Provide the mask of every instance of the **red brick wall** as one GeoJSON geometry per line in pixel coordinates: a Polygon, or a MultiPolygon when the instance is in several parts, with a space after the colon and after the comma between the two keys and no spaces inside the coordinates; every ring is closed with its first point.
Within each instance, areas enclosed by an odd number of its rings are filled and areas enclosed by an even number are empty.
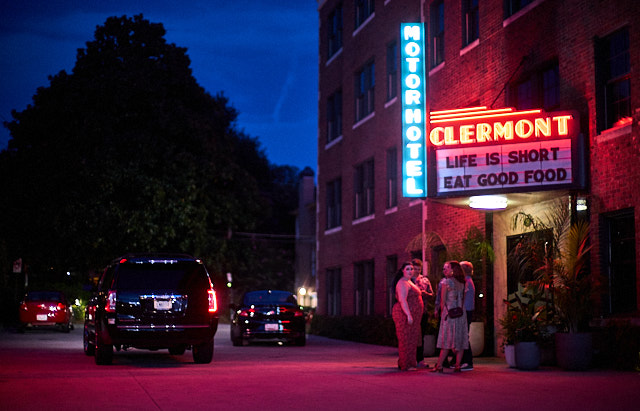
{"type": "MultiPolygon", "coordinates": [[[[388,255],[397,255],[400,263],[409,256],[405,249],[407,242],[421,231],[421,204],[410,206],[410,200],[400,197],[397,211],[385,213],[386,150],[393,146],[400,148],[401,114],[399,100],[386,106],[386,45],[399,37],[399,22],[420,21],[422,13],[428,23],[430,0],[424,1],[424,9],[420,11],[421,0],[376,0],[375,18],[354,36],[354,1],[342,1],[344,13],[343,51],[327,66],[326,19],[338,1],[328,0],[319,3],[320,31],[319,35],[318,240],[317,259],[319,314],[325,311],[325,272],[327,268],[341,267],[343,314],[351,314],[353,309],[353,263],[373,258],[376,272],[375,307],[377,313],[384,313],[386,299],[385,260],[388,255]],[[369,158],[374,158],[376,191],[375,218],[353,225],[353,167],[369,158]],[[375,116],[354,129],[354,73],[373,57],[376,65],[375,116]],[[326,182],[342,177],[343,218],[341,231],[325,234],[325,214],[326,182]],[[326,150],[326,102],[328,97],[340,87],[343,95],[343,139],[326,150]]],[[[561,82],[559,110],[578,110],[581,121],[581,131],[587,141],[589,189],[579,194],[589,196],[594,249],[598,249],[598,214],[631,207],[635,209],[637,277],[640,284],[640,114],[636,112],[631,131],[617,137],[596,133],[596,117],[594,37],[606,35],[623,26],[629,27],[631,48],[632,84],[632,111],[640,108],[640,48],[640,2],[633,0],[604,1],[600,0],[543,0],[527,13],[505,25],[502,0],[487,0],[480,2],[480,43],[462,52],[460,0],[445,0],[445,63],[432,72],[429,81],[431,110],[458,108],[479,104],[495,108],[509,106],[506,83],[536,71],[546,62],[557,58],[561,82]]],[[[440,234],[447,244],[458,244],[472,225],[484,230],[484,214],[471,210],[429,201],[427,228],[440,234]]],[[[594,274],[599,274],[597,256],[594,252],[594,274]]]]}

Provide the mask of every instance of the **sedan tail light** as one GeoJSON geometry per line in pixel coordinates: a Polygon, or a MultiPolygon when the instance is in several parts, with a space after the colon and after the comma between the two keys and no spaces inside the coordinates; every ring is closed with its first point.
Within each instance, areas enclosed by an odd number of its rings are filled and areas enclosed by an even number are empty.
{"type": "Polygon", "coordinates": [[[208,312],[213,313],[217,311],[217,300],[215,292],[212,288],[208,290],[208,312]]]}
{"type": "Polygon", "coordinates": [[[253,308],[249,308],[251,309],[244,309],[238,312],[238,316],[243,317],[253,317],[257,311],[253,308]]]}

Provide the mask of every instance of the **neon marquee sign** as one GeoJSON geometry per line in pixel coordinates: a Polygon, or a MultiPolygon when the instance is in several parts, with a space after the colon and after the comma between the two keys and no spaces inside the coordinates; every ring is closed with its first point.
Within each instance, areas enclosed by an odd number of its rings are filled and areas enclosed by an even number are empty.
{"type": "Polygon", "coordinates": [[[403,146],[402,153],[403,195],[407,197],[426,197],[427,193],[426,130],[425,132],[426,106],[424,52],[424,23],[402,23],[401,28],[401,40],[400,44],[401,56],[401,84],[402,106],[402,142],[403,146]]]}
{"type": "Polygon", "coordinates": [[[457,194],[484,193],[488,191],[518,192],[565,187],[576,183],[575,167],[582,159],[575,154],[579,124],[576,112],[559,112],[547,113],[540,110],[515,111],[511,108],[490,110],[484,106],[465,109],[432,112],[429,140],[436,176],[431,182],[437,196],[457,194]]]}

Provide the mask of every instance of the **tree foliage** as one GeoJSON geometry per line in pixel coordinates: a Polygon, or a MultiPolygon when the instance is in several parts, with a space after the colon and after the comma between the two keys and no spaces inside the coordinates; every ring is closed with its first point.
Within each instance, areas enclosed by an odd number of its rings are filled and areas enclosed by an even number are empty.
{"type": "Polygon", "coordinates": [[[221,272],[234,269],[248,259],[251,245],[244,241],[234,243],[233,233],[279,228],[293,234],[292,211],[295,207],[297,184],[295,167],[270,165],[257,140],[236,129],[237,112],[222,93],[213,96],[200,87],[192,74],[186,49],[166,42],[164,27],[138,16],[112,17],[96,29],[94,38],[78,51],[76,63],[71,74],[63,71],[49,78],[50,84],[37,90],[32,103],[23,112],[12,112],[13,120],[5,123],[12,135],[8,149],[0,153],[1,191],[9,194],[0,201],[0,231],[11,258],[21,257],[37,270],[54,267],[84,271],[103,266],[110,259],[124,252],[147,251],[183,251],[204,257],[210,267],[221,272]]]}

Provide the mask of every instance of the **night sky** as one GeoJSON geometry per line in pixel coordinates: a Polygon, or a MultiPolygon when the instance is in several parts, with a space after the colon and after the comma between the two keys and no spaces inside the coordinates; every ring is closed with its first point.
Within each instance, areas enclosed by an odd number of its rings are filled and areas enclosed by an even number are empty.
{"type": "MultiPolygon", "coordinates": [[[[270,162],[274,164],[316,168],[317,150],[318,17],[316,0],[191,0],[183,1],[149,0],[145,1],[127,0],[0,0],[0,118],[3,122],[12,120],[11,110],[23,111],[30,103],[38,87],[49,87],[48,77],[64,70],[71,74],[78,48],[86,48],[86,42],[92,41],[96,26],[103,25],[108,17],[143,14],[144,18],[154,23],[162,23],[167,32],[165,38],[168,42],[187,49],[194,77],[203,88],[212,95],[222,91],[239,114],[238,129],[259,140],[270,162]]],[[[5,149],[10,138],[8,130],[0,126],[0,150],[5,149]]]]}

